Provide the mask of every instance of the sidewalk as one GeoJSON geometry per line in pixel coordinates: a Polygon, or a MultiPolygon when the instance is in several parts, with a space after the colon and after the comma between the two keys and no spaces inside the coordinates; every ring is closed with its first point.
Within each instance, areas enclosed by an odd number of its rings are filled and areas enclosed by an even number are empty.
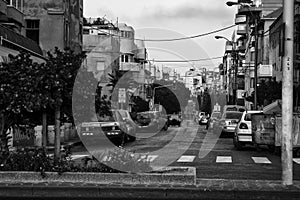
{"type": "Polygon", "coordinates": [[[155,185],[151,184],[145,185],[113,184],[103,184],[69,183],[64,182],[58,183],[49,183],[45,182],[41,183],[0,183],[0,198],[14,198],[31,199],[44,197],[55,198],[79,198],[83,199],[87,198],[92,199],[176,199],[180,200],[189,199],[220,199],[224,200],[235,199],[254,200],[252,199],[269,200],[274,199],[279,200],[283,199],[290,200],[300,200],[300,181],[295,181],[293,186],[283,186],[280,181],[238,180],[198,179],[196,185],[155,185]]]}

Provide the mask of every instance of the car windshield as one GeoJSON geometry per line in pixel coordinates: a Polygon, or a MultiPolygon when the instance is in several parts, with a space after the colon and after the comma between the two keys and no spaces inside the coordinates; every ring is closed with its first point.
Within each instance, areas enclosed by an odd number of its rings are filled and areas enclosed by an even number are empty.
{"type": "Polygon", "coordinates": [[[221,113],[212,113],[212,116],[210,117],[215,118],[220,118],[221,117],[221,113]]]}
{"type": "Polygon", "coordinates": [[[231,112],[233,113],[229,112],[227,113],[225,113],[225,119],[241,119],[239,118],[243,115],[242,114],[241,112],[231,112]]]}

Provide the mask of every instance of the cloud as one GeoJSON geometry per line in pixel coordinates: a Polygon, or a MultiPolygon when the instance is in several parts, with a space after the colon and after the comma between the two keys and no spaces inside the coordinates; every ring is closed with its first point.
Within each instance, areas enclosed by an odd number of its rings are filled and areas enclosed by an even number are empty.
{"type": "Polygon", "coordinates": [[[160,7],[158,6],[154,8],[146,10],[143,12],[141,17],[146,20],[160,20],[181,19],[192,19],[197,18],[202,20],[203,19],[211,21],[212,20],[218,20],[232,17],[232,11],[228,9],[225,8],[227,7],[222,5],[216,6],[206,6],[206,4],[201,4],[197,3],[199,4],[186,4],[171,8],[160,7]]]}

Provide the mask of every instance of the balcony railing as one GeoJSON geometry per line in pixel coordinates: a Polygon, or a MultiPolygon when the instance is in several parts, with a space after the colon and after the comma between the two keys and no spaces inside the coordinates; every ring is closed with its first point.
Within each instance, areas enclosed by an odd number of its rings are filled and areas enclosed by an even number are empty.
{"type": "Polygon", "coordinates": [[[13,6],[7,6],[7,17],[11,20],[20,24],[21,24],[23,27],[25,23],[24,18],[24,14],[19,10],[13,6]]]}

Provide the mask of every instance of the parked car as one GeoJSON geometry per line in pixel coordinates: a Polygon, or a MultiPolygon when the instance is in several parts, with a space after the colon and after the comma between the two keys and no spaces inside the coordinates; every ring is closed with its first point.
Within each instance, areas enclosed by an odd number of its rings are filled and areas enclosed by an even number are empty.
{"type": "Polygon", "coordinates": [[[176,126],[180,127],[181,125],[182,119],[180,114],[171,114],[173,115],[169,115],[168,118],[168,125],[171,126],[176,126]]]}
{"type": "Polygon", "coordinates": [[[223,109],[223,113],[227,112],[228,111],[235,111],[242,112],[246,111],[246,107],[238,105],[225,105],[223,109]]]}
{"type": "Polygon", "coordinates": [[[90,122],[83,122],[80,126],[80,131],[79,131],[81,139],[85,144],[85,145],[90,147],[93,146],[101,146],[107,137],[112,143],[113,143],[118,146],[123,146],[126,141],[126,137],[128,132],[128,122],[125,121],[122,117],[121,113],[117,110],[113,110],[109,115],[101,117],[98,117],[98,121],[90,122]]]}
{"type": "Polygon", "coordinates": [[[253,114],[256,114],[263,113],[263,111],[253,110],[249,111],[244,111],[237,125],[235,130],[234,135],[233,141],[235,148],[240,149],[246,144],[252,144],[252,125],[251,118],[253,114]]]}
{"type": "Polygon", "coordinates": [[[240,119],[243,113],[242,112],[234,111],[227,111],[225,112],[224,112],[220,121],[220,125],[222,129],[222,133],[232,133],[232,137],[234,134],[234,132],[238,122],[240,119]]]}

